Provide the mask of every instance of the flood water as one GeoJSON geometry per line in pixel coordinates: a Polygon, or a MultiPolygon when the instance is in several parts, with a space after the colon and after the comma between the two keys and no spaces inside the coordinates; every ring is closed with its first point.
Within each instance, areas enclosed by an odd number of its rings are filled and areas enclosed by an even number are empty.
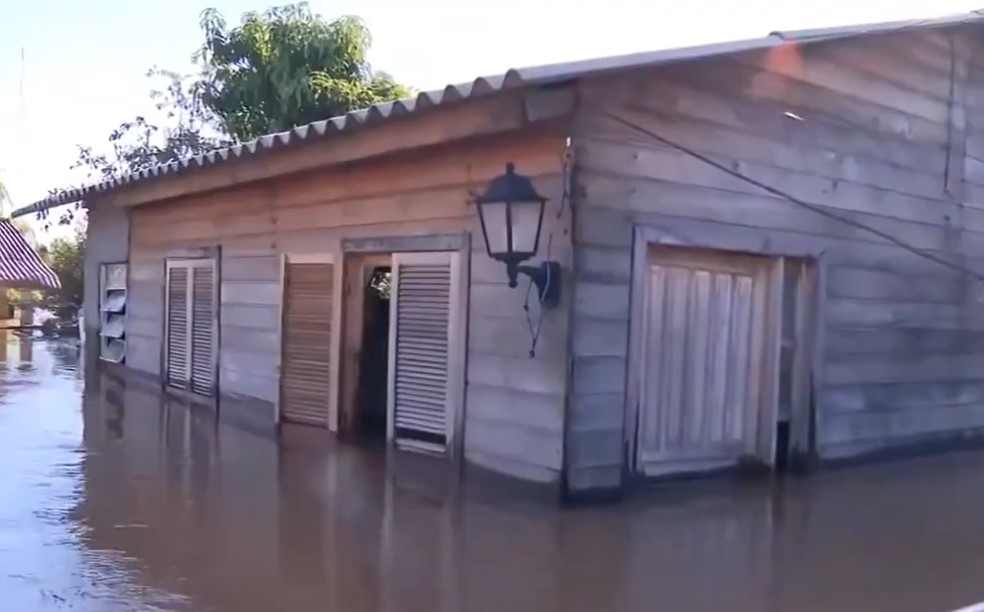
{"type": "Polygon", "coordinates": [[[97,375],[82,376],[74,345],[50,341],[21,342],[10,336],[0,346],[0,610],[376,611],[541,611],[664,610],[945,611],[984,600],[984,453],[965,453],[830,472],[807,480],[739,485],[720,481],[664,486],[637,495],[621,506],[559,510],[541,503],[488,494],[463,494],[431,471],[389,471],[380,450],[332,445],[320,431],[287,428],[281,442],[216,422],[208,411],[167,404],[151,392],[97,375]]]}

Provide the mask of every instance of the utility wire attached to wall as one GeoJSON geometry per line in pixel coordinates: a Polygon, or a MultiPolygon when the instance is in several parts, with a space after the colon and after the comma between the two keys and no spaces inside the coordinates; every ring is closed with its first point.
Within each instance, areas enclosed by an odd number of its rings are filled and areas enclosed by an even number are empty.
{"type": "MultiPolygon", "coordinates": [[[[544,315],[543,313],[544,309],[540,292],[536,287],[532,279],[531,279],[527,288],[526,294],[523,306],[527,324],[531,339],[531,343],[529,353],[529,358],[534,358],[537,344],[542,328],[544,315]],[[535,324],[530,312],[530,295],[536,295],[538,303],[538,308],[537,319],[535,324]]],[[[550,261],[553,234],[551,232],[548,236],[546,255],[546,260],[550,261]]],[[[551,282],[549,267],[547,273],[546,285],[544,289],[544,293],[548,290],[551,282]]]]}
{"type": "Polygon", "coordinates": [[[605,110],[601,109],[602,114],[614,121],[651,138],[667,146],[692,157],[733,177],[751,184],[768,193],[786,200],[817,214],[870,233],[923,258],[962,274],[969,276],[984,283],[984,275],[959,265],[918,247],[914,246],[891,234],[834,212],[823,206],[807,202],[770,185],[745,175],[707,156],[660,135],[650,129],[605,110]]]}
{"type": "MultiPolygon", "coordinates": [[[[547,294],[554,279],[550,278],[550,268],[547,268],[546,284],[542,291],[538,290],[531,278],[527,289],[523,307],[531,340],[529,358],[534,358],[543,323],[544,313],[544,308],[541,294],[547,294]],[[530,295],[537,295],[538,307],[537,319],[534,323],[530,310],[530,295]]],[[[560,221],[569,202],[571,186],[571,173],[573,157],[572,141],[568,137],[565,149],[561,157],[562,169],[562,193],[555,219],[560,221]]],[[[551,261],[553,230],[552,228],[548,234],[545,261],[551,261]]]]}

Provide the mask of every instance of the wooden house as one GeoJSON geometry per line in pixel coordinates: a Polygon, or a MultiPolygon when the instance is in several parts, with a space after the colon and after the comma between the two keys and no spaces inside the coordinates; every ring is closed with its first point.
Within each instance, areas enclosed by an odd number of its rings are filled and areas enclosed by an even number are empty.
{"type": "Polygon", "coordinates": [[[771,469],[977,441],[984,430],[984,71],[982,16],[974,13],[952,18],[770,35],[761,39],[524,69],[330,119],[189,160],[75,190],[25,208],[20,214],[82,200],[89,212],[86,321],[94,338],[115,312],[111,357],[168,389],[214,402],[221,416],[270,430],[290,420],[353,436],[374,431],[403,450],[425,452],[577,497],[623,491],[632,481],[753,464],[771,469]],[[473,199],[509,162],[548,200],[536,260],[560,265],[560,299],[555,308],[541,308],[525,277],[511,289],[502,263],[489,257],[473,199]],[[121,285],[105,286],[112,273],[125,274],[121,285]]]}

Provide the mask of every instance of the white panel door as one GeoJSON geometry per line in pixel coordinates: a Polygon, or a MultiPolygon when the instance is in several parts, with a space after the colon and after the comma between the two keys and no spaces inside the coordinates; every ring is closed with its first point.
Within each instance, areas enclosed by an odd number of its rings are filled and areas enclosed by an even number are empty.
{"type": "Polygon", "coordinates": [[[706,470],[735,464],[741,457],[756,457],[768,464],[775,430],[775,384],[770,345],[775,317],[770,316],[769,295],[770,260],[736,255],[714,254],[698,250],[677,249],[650,254],[647,267],[647,284],[643,316],[637,450],[637,468],[646,475],[706,470]]]}
{"type": "Polygon", "coordinates": [[[394,253],[390,313],[388,420],[388,437],[400,448],[445,453],[454,434],[455,419],[463,398],[464,356],[463,328],[466,304],[462,293],[466,282],[460,268],[460,256],[455,252],[394,253]]]}

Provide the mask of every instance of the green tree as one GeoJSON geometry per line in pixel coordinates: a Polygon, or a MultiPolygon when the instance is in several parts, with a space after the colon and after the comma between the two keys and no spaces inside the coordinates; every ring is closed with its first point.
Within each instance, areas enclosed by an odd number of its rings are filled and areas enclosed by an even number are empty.
{"type": "Polygon", "coordinates": [[[334,116],[377,103],[407,96],[410,91],[384,73],[373,72],[367,58],[372,36],[362,20],[351,16],[329,21],[312,12],[305,2],[243,14],[240,26],[229,29],[222,15],[213,8],[202,13],[201,25],[205,35],[205,42],[196,57],[203,69],[203,78],[199,83],[202,102],[218,117],[227,132],[238,140],[245,140],[334,116]]]}
{"type": "MultiPolygon", "coordinates": [[[[410,90],[382,72],[374,72],[367,59],[372,35],[358,17],[345,17],[329,21],[312,12],[306,2],[243,14],[240,25],[230,29],[222,15],[215,9],[204,10],[200,18],[205,42],[191,57],[198,71],[189,75],[154,68],[147,75],[164,87],[155,86],[150,94],[160,116],[160,121],[138,116],[117,126],[102,147],[81,146],[74,168],[86,169],[88,182],[102,180],[183,159],[266,134],[342,114],[355,109],[407,96],[410,90]]],[[[79,207],[62,211],[55,223],[70,224],[79,212],[79,207]]],[[[37,215],[47,221],[47,212],[37,215]]]]}
{"type": "MultiPolygon", "coordinates": [[[[86,170],[86,182],[95,182],[169,163],[232,144],[232,140],[223,134],[210,111],[202,103],[198,92],[201,88],[201,80],[171,71],[153,68],[146,75],[155,82],[149,96],[166,123],[160,125],[142,116],[123,122],[109,134],[106,144],[98,151],[92,146],[78,146],[78,158],[71,168],[86,170]]],[[[72,223],[82,213],[78,202],[74,207],[60,210],[55,223],[63,225],[72,223]]],[[[45,222],[44,228],[48,229],[52,223],[48,211],[41,211],[36,216],[45,222]]],[[[59,193],[56,189],[48,195],[55,196],[59,193]]]]}
{"type": "Polygon", "coordinates": [[[90,146],[78,146],[78,161],[71,167],[88,169],[89,179],[101,180],[146,169],[196,155],[232,143],[231,139],[223,135],[211,112],[203,105],[199,92],[202,86],[202,80],[170,71],[153,68],[146,75],[157,82],[163,81],[165,86],[152,88],[149,95],[166,122],[161,126],[140,115],[122,123],[107,137],[109,153],[98,153],[90,146]]]}
{"type": "Polygon", "coordinates": [[[58,275],[61,285],[61,289],[45,291],[41,301],[43,306],[61,317],[70,317],[82,305],[84,297],[83,288],[83,260],[87,233],[80,227],[71,238],[57,238],[39,252],[51,269],[58,275]]]}

